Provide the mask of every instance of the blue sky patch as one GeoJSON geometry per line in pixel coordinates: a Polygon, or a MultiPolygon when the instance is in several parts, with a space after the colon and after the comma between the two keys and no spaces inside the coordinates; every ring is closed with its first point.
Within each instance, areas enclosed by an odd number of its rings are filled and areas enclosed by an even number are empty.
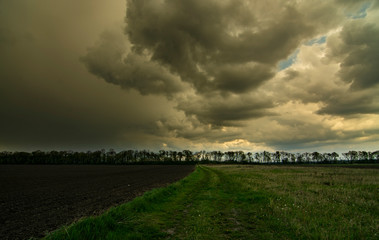
{"type": "Polygon", "coordinates": [[[304,45],[309,46],[311,46],[315,44],[322,44],[326,42],[326,38],[328,37],[325,36],[321,36],[323,37],[313,39],[305,43],[304,45]]]}
{"type": "Polygon", "coordinates": [[[367,15],[367,10],[371,5],[371,3],[369,2],[365,2],[367,3],[362,4],[361,8],[355,13],[352,13],[348,14],[348,17],[354,19],[365,18],[367,15]]]}
{"type": "Polygon", "coordinates": [[[280,61],[278,65],[279,71],[281,71],[289,67],[293,64],[294,64],[297,58],[298,54],[300,50],[298,49],[296,49],[286,60],[280,61]]]}

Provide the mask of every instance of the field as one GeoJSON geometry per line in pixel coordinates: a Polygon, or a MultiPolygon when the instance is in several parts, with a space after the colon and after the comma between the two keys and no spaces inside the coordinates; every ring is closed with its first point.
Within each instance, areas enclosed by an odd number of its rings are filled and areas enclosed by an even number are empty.
{"type": "Polygon", "coordinates": [[[152,166],[148,165],[142,166],[64,165],[0,165],[0,239],[27,239],[31,237],[42,237],[49,231],[55,230],[64,224],[69,224],[84,216],[97,215],[103,212],[112,206],[118,205],[134,198],[153,188],[165,186],[186,176],[193,170],[195,166],[152,166]]]}
{"type": "Polygon", "coordinates": [[[379,239],[379,169],[374,165],[342,167],[315,166],[247,166],[226,165],[222,166],[198,166],[194,173],[182,180],[167,187],[153,190],[130,202],[111,209],[101,216],[87,218],[49,234],[45,239],[379,239]]]}

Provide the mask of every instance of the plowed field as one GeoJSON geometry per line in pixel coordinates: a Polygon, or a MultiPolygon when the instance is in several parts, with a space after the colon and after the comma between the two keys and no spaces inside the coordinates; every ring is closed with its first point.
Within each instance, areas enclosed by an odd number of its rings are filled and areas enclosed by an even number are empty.
{"type": "Polygon", "coordinates": [[[32,237],[42,237],[47,232],[56,229],[61,225],[68,224],[82,217],[101,213],[110,207],[130,200],[153,188],[167,185],[184,177],[194,170],[194,166],[175,165],[114,166],[100,165],[0,165],[0,239],[28,239],[32,237]]]}

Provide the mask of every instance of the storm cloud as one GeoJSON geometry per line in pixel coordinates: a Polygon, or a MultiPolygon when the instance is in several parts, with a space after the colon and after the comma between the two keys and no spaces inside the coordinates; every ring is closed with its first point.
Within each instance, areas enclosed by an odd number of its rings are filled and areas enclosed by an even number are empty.
{"type": "Polygon", "coordinates": [[[107,31],[102,34],[98,43],[95,47],[89,48],[87,55],[82,58],[82,60],[86,65],[89,71],[110,83],[115,84],[127,89],[136,89],[142,94],[165,94],[169,96],[174,93],[183,90],[184,87],[179,78],[179,77],[169,72],[169,70],[163,66],[153,61],[150,61],[149,57],[142,54],[138,54],[131,52],[130,45],[120,29],[120,31],[107,31]]]}
{"type": "Polygon", "coordinates": [[[293,1],[271,0],[267,1],[249,0],[116,0],[108,3],[98,0],[37,1],[20,0],[16,1],[0,1],[0,52],[0,150],[65,149],[84,150],[113,147],[120,150],[126,148],[161,149],[206,149],[281,150],[347,150],[356,146],[370,150],[379,144],[379,96],[378,72],[379,58],[379,4],[372,0],[315,0],[293,1]]]}
{"type": "Polygon", "coordinates": [[[323,4],[311,13],[312,22],[302,11],[309,5],[278,1],[271,1],[267,3],[261,3],[257,1],[217,1],[213,0],[205,1],[196,0],[186,1],[131,1],[127,3],[126,26],[125,30],[135,54],[149,53],[152,62],[157,62],[169,68],[171,72],[180,76],[181,80],[190,83],[198,93],[217,91],[240,93],[252,90],[275,75],[276,65],[279,61],[285,59],[305,39],[309,38],[318,33],[325,25],[331,25],[328,20],[335,12],[323,4]]]}
{"type": "Polygon", "coordinates": [[[352,83],[351,88],[356,89],[369,88],[379,84],[379,78],[378,80],[379,72],[379,27],[371,23],[367,23],[363,20],[351,22],[345,25],[340,34],[340,42],[339,46],[333,46],[337,49],[333,49],[334,53],[334,57],[341,59],[341,68],[339,72],[340,77],[344,82],[352,83]]]}
{"type": "Polygon", "coordinates": [[[232,95],[228,97],[201,97],[189,99],[179,102],[178,109],[182,110],[189,116],[193,115],[201,122],[205,124],[211,124],[215,127],[235,125],[239,125],[238,121],[239,121],[262,117],[268,115],[272,115],[269,110],[275,106],[269,99],[260,99],[259,97],[235,95],[232,95]]]}
{"type": "Polygon", "coordinates": [[[232,119],[236,121],[265,116],[273,105],[274,99],[270,104],[266,98],[264,106],[257,97],[245,102],[243,94],[250,94],[276,75],[278,63],[288,57],[301,43],[314,37],[329,28],[337,26],[343,19],[344,12],[333,7],[333,3],[325,2],[315,5],[313,1],[295,2],[272,1],[265,3],[254,1],[201,1],[197,0],[187,1],[132,1],[127,1],[125,36],[115,33],[105,32],[97,45],[88,49],[87,55],[82,58],[90,72],[109,82],[127,89],[135,89],[142,94],[163,94],[171,98],[175,95],[193,89],[196,95],[192,103],[188,102],[184,104],[180,101],[177,107],[188,115],[195,115],[201,122],[219,125],[232,119]],[[229,94],[234,94],[234,102],[238,101],[238,106],[230,107],[235,103],[228,102],[229,94]],[[208,102],[199,109],[198,101],[208,102]],[[221,111],[221,106],[227,107],[228,111],[221,111]]]}

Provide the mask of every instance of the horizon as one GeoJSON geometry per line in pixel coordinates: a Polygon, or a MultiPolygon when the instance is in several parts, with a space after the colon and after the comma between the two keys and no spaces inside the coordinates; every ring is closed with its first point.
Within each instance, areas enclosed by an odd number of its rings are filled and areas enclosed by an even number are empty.
{"type": "Polygon", "coordinates": [[[215,150],[202,150],[194,151],[190,149],[174,150],[161,149],[157,150],[139,149],[124,149],[116,150],[112,148],[108,149],[104,149],[90,150],[77,151],[71,150],[44,150],[22,151],[9,151],[5,150],[0,152],[1,153],[24,153],[33,154],[33,152],[42,152],[48,154],[52,152],[58,152],[81,153],[89,153],[102,152],[106,154],[110,152],[114,152],[116,154],[129,151],[140,152],[146,152],[151,153],[158,154],[163,151],[170,153],[175,152],[177,153],[182,152],[189,151],[193,154],[205,153],[206,154],[211,154],[215,152],[219,152],[224,155],[229,152],[242,152],[245,154],[251,153],[253,154],[266,152],[270,154],[275,154],[276,152],[290,154],[312,154],[313,152],[317,152],[321,154],[327,154],[336,153],[339,155],[338,158],[341,158],[343,154],[352,152],[356,152],[358,153],[362,152],[373,153],[375,154],[379,152],[379,149],[374,151],[357,150],[351,149],[347,151],[343,152],[339,152],[335,151],[329,152],[307,151],[299,152],[279,150],[273,151],[268,151],[264,150],[260,151],[256,151],[250,150],[251,151],[237,150],[229,150],[225,151],[215,150]]]}

